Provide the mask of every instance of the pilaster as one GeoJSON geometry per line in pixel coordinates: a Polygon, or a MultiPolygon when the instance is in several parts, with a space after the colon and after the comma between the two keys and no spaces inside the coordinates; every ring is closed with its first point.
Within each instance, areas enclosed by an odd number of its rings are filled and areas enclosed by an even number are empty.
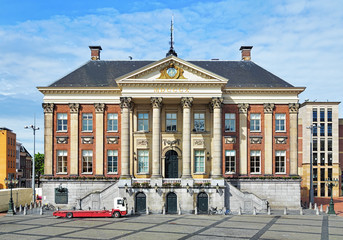
{"type": "Polygon", "coordinates": [[[266,103],[265,105],[264,103],[264,136],[265,150],[264,152],[265,156],[264,161],[265,159],[265,174],[270,175],[274,174],[273,173],[273,116],[274,104],[270,103],[266,103]]]}
{"type": "Polygon", "coordinates": [[[298,144],[298,116],[299,104],[297,103],[290,103],[289,105],[290,127],[290,172],[289,170],[290,175],[298,175],[298,148],[297,150],[298,144]]]}
{"type": "Polygon", "coordinates": [[[211,175],[213,178],[217,178],[222,177],[222,121],[221,117],[222,107],[223,98],[217,97],[213,98],[212,99],[211,104],[213,108],[213,142],[212,147],[213,145],[212,152],[212,168],[211,175]]]}
{"type": "Polygon", "coordinates": [[[96,133],[95,140],[96,146],[95,171],[96,175],[103,175],[104,173],[104,122],[104,114],[105,104],[103,103],[95,103],[94,105],[95,109],[96,121],[96,133]]]}
{"type": "Polygon", "coordinates": [[[79,134],[78,124],[79,122],[78,116],[79,114],[79,104],[77,103],[71,103],[70,105],[69,103],[70,113],[70,175],[78,175],[78,161],[79,163],[78,156],[78,146],[79,138],[78,140],[79,134]]]}
{"type": "Polygon", "coordinates": [[[53,116],[54,104],[52,103],[43,103],[42,105],[44,112],[44,153],[45,157],[44,164],[44,174],[47,175],[52,175],[53,173],[53,116]]]}
{"type": "Polygon", "coordinates": [[[248,172],[248,160],[247,156],[248,152],[247,145],[248,144],[247,139],[247,116],[249,105],[250,104],[244,103],[240,103],[242,104],[238,104],[239,112],[239,126],[240,130],[239,134],[240,142],[240,175],[246,175],[248,172]]]}
{"type": "Polygon", "coordinates": [[[152,139],[152,148],[153,146],[152,153],[152,177],[154,178],[158,178],[162,177],[161,174],[161,135],[160,137],[161,131],[161,114],[162,98],[160,97],[152,97],[151,100],[153,110],[153,114],[152,139]]]}
{"type": "Polygon", "coordinates": [[[183,129],[182,136],[183,140],[182,142],[183,146],[182,161],[182,177],[185,178],[191,178],[191,109],[193,102],[193,98],[191,97],[183,97],[181,98],[181,102],[183,109],[183,129]]]}
{"type": "Polygon", "coordinates": [[[120,97],[120,106],[122,111],[121,118],[121,178],[130,178],[130,147],[130,110],[132,103],[132,98],[130,97],[120,97]]]}

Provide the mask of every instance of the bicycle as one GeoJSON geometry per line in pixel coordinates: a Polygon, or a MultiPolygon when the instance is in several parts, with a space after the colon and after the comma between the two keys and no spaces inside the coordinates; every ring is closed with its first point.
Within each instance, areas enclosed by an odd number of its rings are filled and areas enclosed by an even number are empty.
{"type": "Polygon", "coordinates": [[[208,215],[213,215],[218,214],[218,212],[217,207],[213,208],[215,207],[210,207],[210,209],[208,211],[208,215]]]}
{"type": "Polygon", "coordinates": [[[48,204],[44,204],[42,208],[43,210],[54,211],[56,210],[56,207],[53,205],[49,203],[48,204]]]}

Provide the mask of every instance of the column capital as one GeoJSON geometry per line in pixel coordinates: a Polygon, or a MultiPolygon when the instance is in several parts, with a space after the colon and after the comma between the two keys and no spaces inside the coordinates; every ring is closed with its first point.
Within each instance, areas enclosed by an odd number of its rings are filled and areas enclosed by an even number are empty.
{"type": "Polygon", "coordinates": [[[181,99],[181,103],[184,109],[185,108],[191,108],[193,103],[193,97],[182,97],[181,99]]]}
{"type": "Polygon", "coordinates": [[[272,114],[274,109],[274,106],[276,106],[272,103],[264,103],[264,113],[267,114],[272,114]]]}
{"type": "Polygon", "coordinates": [[[249,104],[247,103],[240,103],[239,105],[238,103],[239,113],[242,114],[246,114],[248,110],[249,106],[249,104]]]}
{"type": "Polygon", "coordinates": [[[222,106],[223,98],[221,97],[213,97],[211,101],[211,105],[213,109],[217,108],[221,108],[222,106]]]}
{"type": "Polygon", "coordinates": [[[104,103],[96,103],[94,104],[95,110],[95,112],[98,113],[104,113],[105,105],[104,103]]]}
{"type": "Polygon", "coordinates": [[[54,105],[53,103],[42,103],[42,107],[44,111],[44,113],[53,113],[54,105]]]}
{"type": "Polygon", "coordinates": [[[290,114],[294,114],[298,113],[299,108],[299,104],[297,103],[290,103],[289,106],[289,112],[290,114]]]}
{"type": "Polygon", "coordinates": [[[80,107],[78,103],[71,103],[69,104],[70,112],[71,113],[78,113],[79,111],[79,107],[80,107]]]}
{"type": "Polygon", "coordinates": [[[162,105],[162,97],[151,97],[151,101],[153,109],[154,108],[160,108],[162,105]]]}
{"type": "Polygon", "coordinates": [[[121,109],[126,108],[131,108],[132,102],[132,98],[130,97],[120,97],[120,105],[121,109]]]}

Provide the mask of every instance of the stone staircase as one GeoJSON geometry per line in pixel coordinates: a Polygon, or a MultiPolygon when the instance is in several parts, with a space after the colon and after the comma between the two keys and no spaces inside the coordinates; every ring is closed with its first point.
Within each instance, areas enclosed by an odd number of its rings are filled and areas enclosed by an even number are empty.
{"type": "Polygon", "coordinates": [[[245,213],[252,213],[254,208],[256,208],[257,213],[263,213],[267,212],[267,201],[258,197],[252,193],[247,192],[243,192],[241,191],[230,183],[231,182],[226,182],[225,185],[226,185],[226,189],[225,204],[226,208],[235,213],[239,212],[239,208],[241,208],[242,212],[245,213]]]}

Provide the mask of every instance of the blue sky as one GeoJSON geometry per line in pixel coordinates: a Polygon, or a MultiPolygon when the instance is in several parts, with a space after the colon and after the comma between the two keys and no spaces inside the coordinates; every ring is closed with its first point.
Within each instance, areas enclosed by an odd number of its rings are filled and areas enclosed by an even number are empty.
{"type": "MultiPolygon", "coordinates": [[[[32,131],[23,129],[25,125],[33,124],[34,113],[41,130],[37,131],[36,151],[43,152],[43,127],[42,94],[37,91],[36,86],[47,86],[86,62],[90,59],[89,45],[101,45],[103,49],[101,59],[128,59],[129,55],[136,59],[158,60],[164,57],[168,49],[170,21],[173,14],[175,23],[175,48],[180,58],[190,60],[218,58],[222,60],[240,60],[239,47],[243,45],[253,45],[252,60],[259,65],[294,85],[307,87],[306,91],[300,95],[301,103],[306,99],[321,101],[342,101],[343,73],[343,1],[300,0],[288,1],[258,1],[254,0],[228,1],[197,1],[187,0],[160,1],[86,0],[81,1],[49,0],[0,0],[1,11],[0,20],[0,125],[12,129],[17,135],[17,140],[23,143],[33,153],[33,138],[32,131]]],[[[343,116],[343,107],[340,106],[340,117],[343,116]]]]}

